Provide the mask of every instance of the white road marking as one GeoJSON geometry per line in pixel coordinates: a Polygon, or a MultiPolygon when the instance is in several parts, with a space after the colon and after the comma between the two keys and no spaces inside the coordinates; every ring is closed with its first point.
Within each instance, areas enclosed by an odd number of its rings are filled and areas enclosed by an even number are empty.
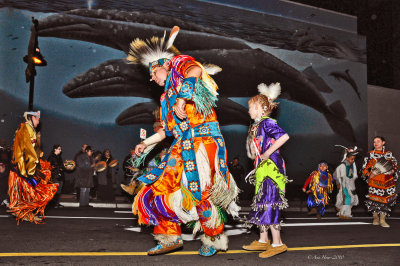
{"type": "Polygon", "coordinates": [[[141,232],[141,227],[128,227],[130,228],[125,228],[125,230],[137,232],[141,232]]]}
{"type": "Polygon", "coordinates": [[[304,226],[318,226],[335,225],[364,225],[371,224],[373,223],[359,222],[332,222],[324,223],[320,222],[322,223],[282,223],[282,225],[280,226],[287,227],[304,226]]]}
{"type": "MultiPolygon", "coordinates": [[[[284,218],[284,220],[315,220],[318,218],[314,217],[302,217],[296,218],[293,217],[289,218],[284,218]]],[[[372,215],[371,217],[353,217],[349,220],[360,219],[368,219],[372,220],[373,219],[372,215]]],[[[337,220],[340,218],[336,217],[324,217],[320,220],[337,220]]],[[[388,220],[395,219],[400,219],[400,217],[387,217],[388,220]]]]}
{"type": "MultiPolygon", "coordinates": [[[[100,203],[90,202],[90,206],[91,205],[96,208],[115,208],[128,209],[132,207],[132,204],[126,203],[100,203]]],[[[59,203],[66,207],[79,207],[79,203],[77,202],[61,202],[59,203]]]]}

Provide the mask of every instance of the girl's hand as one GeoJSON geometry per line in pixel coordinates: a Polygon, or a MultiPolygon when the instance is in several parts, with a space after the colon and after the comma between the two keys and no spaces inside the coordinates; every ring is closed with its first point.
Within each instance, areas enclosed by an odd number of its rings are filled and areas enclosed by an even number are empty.
{"type": "Polygon", "coordinates": [[[303,190],[301,191],[306,192],[306,189],[304,188],[301,189],[303,190]]]}
{"type": "Polygon", "coordinates": [[[268,160],[269,158],[269,154],[266,153],[268,152],[266,152],[259,157],[263,160],[268,160]]]}

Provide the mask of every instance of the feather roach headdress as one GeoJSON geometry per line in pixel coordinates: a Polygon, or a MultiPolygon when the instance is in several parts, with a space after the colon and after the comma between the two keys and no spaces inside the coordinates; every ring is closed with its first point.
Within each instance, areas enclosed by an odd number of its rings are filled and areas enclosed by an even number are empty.
{"type": "Polygon", "coordinates": [[[347,147],[340,145],[336,145],[334,146],[339,147],[343,149],[344,150],[344,154],[342,159],[342,163],[346,158],[346,157],[350,156],[357,155],[360,151],[357,146],[347,148],[347,147]]]}
{"type": "Polygon", "coordinates": [[[179,31],[179,27],[174,26],[171,31],[170,35],[167,41],[165,41],[166,33],[164,31],[164,36],[161,38],[153,36],[151,39],[142,40],[138,38],[131,42],[129,51],[128,56],[126,59],[128,63],[135,64],[141,64],[145,66],[145,67],[149,67],[150,73],[154,70],[155,67],[162,66],[166,62],[176,55],[180,54],[177,48],[172,45],[179,31]]]}
{"type": "Polygon", "coordinates": [[[275,83],[271,83],[268,87],[266,84],[262,83],[257,86],[259,93],[268,97],[269,102],[272,103],[276,100],[281,93],[281,89],[280,84],[279,82],[275,83]]]}
{"type": "Polygon", "coordinates": [[[37,112],[33,111],[27,111],[29,112],[25,112],[23,116],[24,116],[25,120],[28,121],[28,115],[30,115],[40,118],[40,111],[35,111],[37,112]]]}

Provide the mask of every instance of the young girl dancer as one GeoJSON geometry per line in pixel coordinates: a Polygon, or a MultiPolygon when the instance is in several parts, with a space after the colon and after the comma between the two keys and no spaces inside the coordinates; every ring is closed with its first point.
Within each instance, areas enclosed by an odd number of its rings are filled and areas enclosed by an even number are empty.
{"type": "Polygon", "coordinates": [[[249,100],[249,113],[251,117],[255,122],[251,125],[247,142],[248,157],[255,159],[255,168],[252,172],[254,182],[256,189],[251,211],[248,218],[247,223],[257,225],[260,230],[260,239],[242,247],[246,250],[258,250],[263,252],[259,254],[259,258],[267,258],[285,252],[287,247],[282,241],[280,233],[280,214],[282,209],[287,207],[287,201],[284,196],[285,192],[285,185],[287,181],[285,165],[278,149],[289,139],[288,134],[277,125],[276,121],[268,116],[277,105],[274,101],[280,94],[280,83],[269,85],[261,84],[257,87],[260,93],[249,100]],[[271,229],[272,239],[272,246],[268,238],[268,229],[271,229]]]}

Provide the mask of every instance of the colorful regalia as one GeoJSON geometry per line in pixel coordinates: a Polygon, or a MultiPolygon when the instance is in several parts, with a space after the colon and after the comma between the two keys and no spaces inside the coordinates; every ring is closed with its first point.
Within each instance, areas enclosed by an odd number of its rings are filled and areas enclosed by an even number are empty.
{"type": "Polygon", "coordinates": [[[42,222],[45,217],[44,212],[46,206],[53,198],[57,190],[57,185],[49,183],[51,179],[51,168],[50,163],[39,159],[40,150],[38,148],[39,144],[35,129],[30,122],[25,122],[20,125],[16,132],[14,141],[10,175],[9,176],[9,189],[8,191],[10,198],[9,212],[15,216],[18,223],[22,220],[37,223],[42,222]]]}
{"type": "Polygon", "coordinates": [[[250,127],[248,139],[248,154],[250,158],[255,158],[254,164],[255,168],[255,178],[254,182],[256,189],[248,219],[246,223],[250,225],[254,224],[258,226],[262,232],[266,230],[271,226],[280,230],[280,218],[281,210],[289,206],[285,197],[285,188],[287,181],[285,163],[278,150],[271,154],[268,160],[262,162],[260,157],[274,142],[286,133],[283,129],[279,127],[275,120],[268,117],[263,117],[257,121],[250,127]]]}
{"type": "Polygon", "coordinates": [[[397,161],[390,151],[380,151],[374,150],[370,151],[368,156],[364,158],[364,161],[362,169],[363,178],[368,182],[369,189],[366,202],[365,203],[367,208],[369,212],[382,213],[388,216],[391,212],[391,208],[396,204],[397,195],[396,190],[396,182],[398,179],[397,165],[397,161]],[[374,167],[377,161],[382,158],[393,163],[393,174],[389,173],[383,173],[376,175],[371,178],[368,178],[369,174],[374,167]]]}
{"type": "MultiPolygon", "coordinates": [[[[161,106],[160,110],[162,125],[167,136],[173,136],[174,140],[168,152],[158,166],[153,170],[138,178],[142,182],[146,184],[138,193],[133,203],[133,213],[138,215],[139,224],[154,225],[154,235],[159,244],[149,251],[149,255],[164,253],[165,247],[182,245],[180,224],[192,222],[194,226],[194,233],[200,230],[205,231],[201,238],[203,245],[199,253],[206,256],[213,255],[218,250],[226,250],[228,246],[227,236],[223,234],[226,211],[237,214],[239,207],[234,203],[239,191],[227,167],[225,144],[214,109],[217,93],[217,86],[203,66],[192,57],[185,55],[177,55],[171,58],[159,58],[155,61],[148,60],[151,72],[155,67],[167,64],[170,71],[165,84],[165,90],[161,97],[161,106]],[[186,99],[186,108],[187,118],[180,120],[176,115],[173,108],[179,98],[186,99]],[[201,78],[185,77],[186,70],[192,66],[199,66],[202,70],[201,78]]],[[[160,39],[154,37],[146,42],[136,39],[131,45],[131,50],[128,58],[132,63],[141,56],[140,49],[146,46],[145,53],[152,49],[160,39]]],[[[176,26],[170,34],[176,36],[176,26]]],[[[167,42],[161,41],[159,45],[163,46],[167,42]]],[[[162,55],[168,56],[166,52],[162,55]]]]}
{"type": "Polygon", "coordinates": [[[333,187],[332,179],[332,175],[327,171],[323,171],[319,169],[320,170],[312,172],[306,181],[303,188],[309,187],[309,194],[307,202],[309,208],[315,208],[319,215],[323,216],[325,212],[325,207],[328,203],[329,199],[329,195],[332,191],[333,187]]]}
{"type": "Polygon", "coordinates": [[[339,209],[338,215],[341,217],[346,218],[352,217],[351,212],[351,208],[358,205],[359,201],[357,194],[356,195],[355,181],[358,177],[355,163],[350,165],[345,161],[340,164],[336,169],[334,173],[335,178],[340,185],[340,188],[338,193],[335,206],[339,209]]]}

